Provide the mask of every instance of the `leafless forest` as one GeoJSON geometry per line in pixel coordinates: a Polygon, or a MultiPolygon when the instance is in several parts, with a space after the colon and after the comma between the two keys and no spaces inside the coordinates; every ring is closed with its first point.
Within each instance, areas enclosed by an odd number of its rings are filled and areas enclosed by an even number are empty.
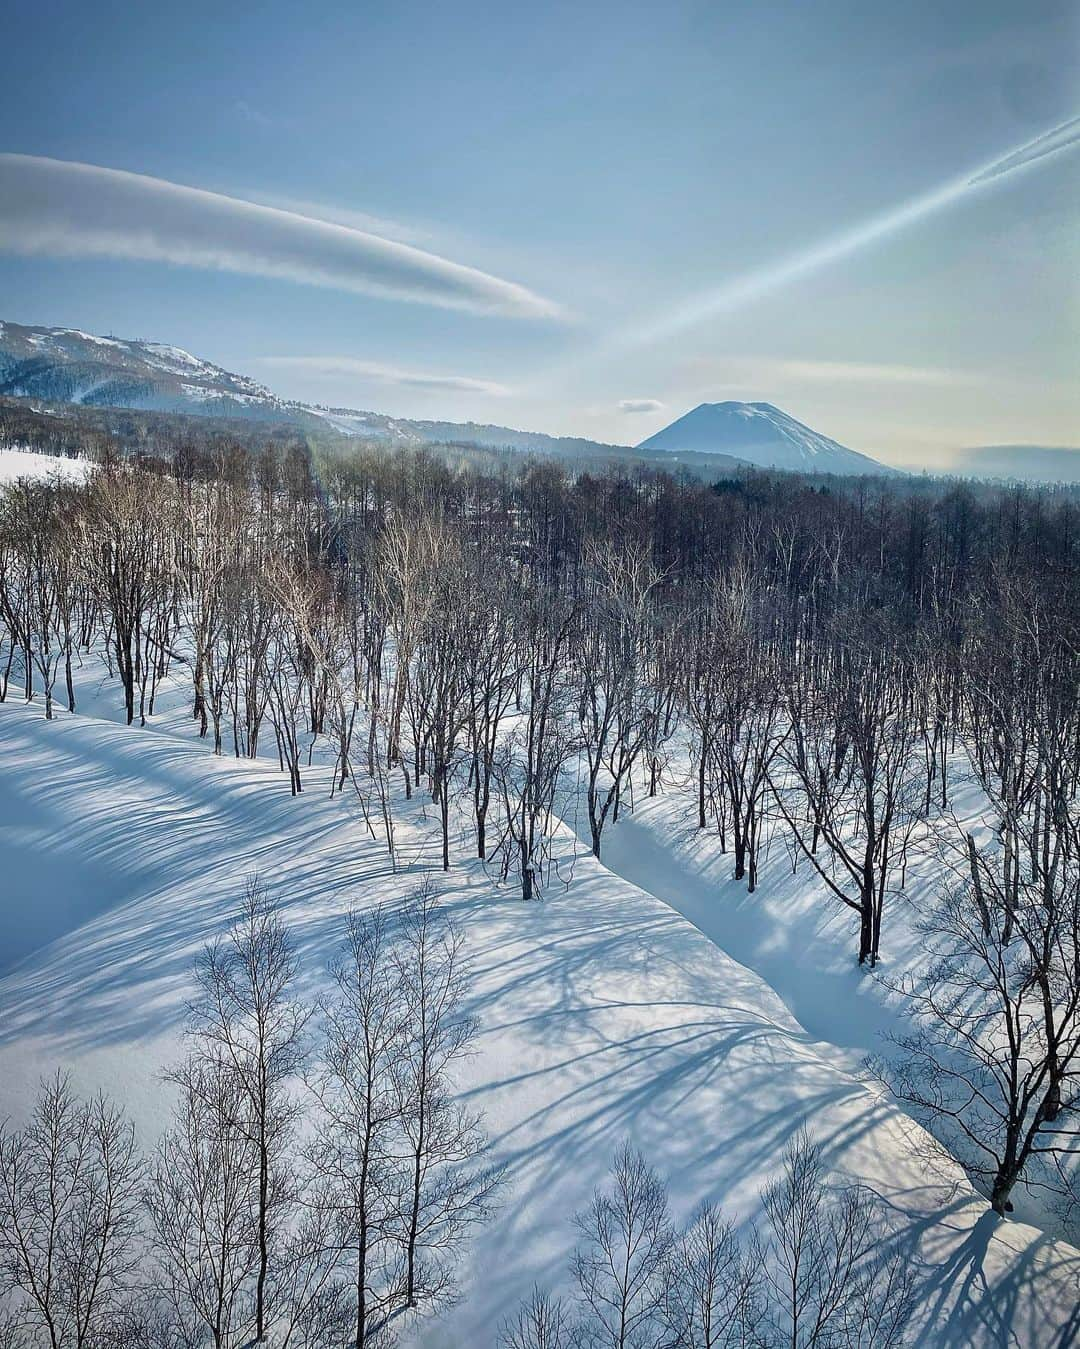
{"type": "MultiPolygon", "coordinates": [[[[1046,1191],[1071,1222],[1080,1100],[1080,502],[1076,492],[900,478],[823,480],[751,472],[710,485],[643,470],[594,472],[545,462],[470,466],[432,454],[367,451],[322,460],[270,448],[102,462],[84,485],[26,481],[0,490],[0,697],[77,711],[75,670],[92,657],[104,663],[133,736],[151,716],[162,680],[181,672],[190,685],[192,731],[219,755],[277,758],[283,791],[304,792],[315,744],[332,747],[335,787],[395,863],[394,793],[426,793],[438,815],[444,869],[468,825],[471,851],[524,902],[541,902],[554,885],[551,839],[575,800],[597,858],[620,814],[679,779],[692,781],[698,829],[719,836],[736,878],[758,888],[761,841],[769,834],[850,918],[851,958],[889,982],[890,925],[904,897],[913,839],[931,823],[940,883],[914,916],[929,955],[921,977],[894,981],[910,1008],[910,1033],[880,1058],[880,1075],[1005,1214],[1018,1183],[1046,1191]],[[985,829],[973,830],[954,814],[954,792],[974,781],[985,803],[985,829]]],[[[199,961],[185,1060],[171,1069],[177,1115],[154,1155],[141,1156],[122,1114],[106,1100],[78,1101],[60,1078],[46,1086],[30,1127],[0,1134],[0,1289],[19,1290],[7,1345],[384,1345],[408,1320],[452,1298],[455,1252],[500,1200],[501,1176],[484,1163],[484,1123],[455,1102],[452,1070],[474,1031],[461,1009],[468,965],[430,887],[399,911],[349,919],[326,1005],[307,1007],[296,993],[297,954],[256,877],[230,933],[199,961]]],[[[682,1346],[901,1344],[913,1289],[879,1240],[876,1205],[860,1190],[826,1198],[812,1142],[801,1140],[763,1204],[767,1220],[748,1249],[711,1207],[676,1234],[653,1163],[624,1147],[610,1184],[578,1217],[581,1241],[564,1295],[538,1290],[503,1336],[513,1349],[682,1346]]]]}

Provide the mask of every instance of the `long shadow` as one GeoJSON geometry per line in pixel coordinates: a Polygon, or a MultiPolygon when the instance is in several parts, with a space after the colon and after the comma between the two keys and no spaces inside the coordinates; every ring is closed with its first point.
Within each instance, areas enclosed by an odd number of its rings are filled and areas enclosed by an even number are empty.
{"type": "MultiPolygon", "coordinates": [[[[573,851],[573,886],[531,906],[494,887],[479,862],[459,863],[436,883],[467,941],[471,969],[469,1009],[480,1021],[479,1054],[463,1071],[462,1095],[487,1113],[495,1156],[511,1164],[515,1190],[481,1250],[508,1265],[537,1253],[530,1236],[545,1234],[529,1280],[561,1265],[574,1236],[567,1220],[599,1182],[618,1139],[629,1135],[668,1176],[679,1216],[704,1197],[720,1199],[744,1222],[753,1219],[757,1195],[799,1127],[809,1122],[831,1168],[841,1171],[869,1158],[885,1180],[895,1234],[920,1270],[927,1344],[1070,1343],[1078,1328],[1075,1314],[1047,1340],[1054,1318],[1039,1307],[1041,1291],[1073,1276],[1070,1253],[1048,1241],[1003,1248],[1001,1229],[976,1217],[972,1195],[949,1201],[945,1185],[904,1190],[905,1178],[886,1175],[893,1159],[906,1157],[903,1117],[812,1040],[759,978],[727,957],[679,915],[573,851]]],[[[437,828],[420,802],[396,803],[406,865],[393,875],[381,843],[372,840],[340,799],[329,801],[325,769],[311,771],[308,792],[293,801],[272,764],[215,760],[200,748],[126,729],[57,723],[58,730],[31,734],[0,715],[0,749],[16,746],[28,759],[17,786],[20,827],[36,827],[56,855],[112,887],[99,911],[41,947],[0,979],[0,1047],[34,1036],[68,1056],[109,1045],[123,1050],[183,1020],[193,958],[204,942],[223,930],[247,875],[257,870],[281,903],[302,955],[306,993],[318,991],[349,907],[400,903],[434,859],[437,828]]]]}

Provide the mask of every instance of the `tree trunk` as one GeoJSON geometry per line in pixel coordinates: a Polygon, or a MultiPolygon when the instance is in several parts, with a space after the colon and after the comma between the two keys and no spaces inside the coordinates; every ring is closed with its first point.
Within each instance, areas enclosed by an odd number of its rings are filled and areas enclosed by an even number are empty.
{"type": "Polygon", "coordinates": [[[256,1294],[256,1342],[261,1343],[265,1340],[265,1285],[268,1263],[267,1213],[269,1180],[267,1149],[265,1137],[260,1138],[259,1206],[258,1223],[259,1265],[256,1294]]]}
{"type": "Polygon", "coordinates": [[[734,833],[734,851],[735,861],[734,880],[741,880],[745,877],[746,869],[746,839],[736,822],[734,833]]]}
{"type": "Polygon", "coordinates": [[[1010,1200],[1010,1195],[1018,1177],[1018,1170],[1015,1165],[1003,1164],[995,1177],[991,1197],[991,1208],[1001,1217],[1013,1211],[1013,1206],[1010,1200]]]}

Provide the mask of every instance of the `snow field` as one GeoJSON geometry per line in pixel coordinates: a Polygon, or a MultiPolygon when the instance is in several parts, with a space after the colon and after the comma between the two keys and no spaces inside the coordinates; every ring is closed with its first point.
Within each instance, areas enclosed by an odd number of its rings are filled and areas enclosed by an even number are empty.
{"type": "MultiPolygon", "coordinates": [[[[204,942],[227,926],[247,876],[256,871],[276,895],[301,950],[306,994],[317,994],[349,908],[396,902],[430,874],[466,938],[472,969],[470,1009],[482,1023],[477,1054],[463,1067],[459,1089],[486,1116],[496,1158],[510,1169],[506,1202],[462,1263],[463,1301],[450,1314],[420,1326],[408,1343],[416,1349],[483,1349],[534,1280],[564,1288],[575,1235],[569,1218],[602,1181],[617,1142],[628,1135],[669,1180],[675,1216],[682,1221],[702,1198],[721,1200],[730,1215],[748,1221],[792,1134],[807,1122],[837,1177],[864,1179],[885,1199],[896,1232],[923,1273],[922,1344],[1061,1346],[1072,1342],[1080,1252],[1020,1222],[999,1223],[955,1167],[935,1174],[925,1163],[922,1132],[859,1071],[857,1049],[828,1043],[837,1015],[826,1007],[807,1031],[766,981],[721,949],[726,925],[706,922],[702,905],[729,898],[715,875],[693,877],[686,840],[677,837],[675,803],[652,803],[605,834],[605,867],[595,862],[567,829],[557,841],[559,875],[543,900],[527,907],[458,845],[450,875],[438,871],[437,817],[420,797],[395,802],[402,868],[394,874],[382,843],[372,841],[348,796],[329,799],[329,768],[307,770],[304,795],[294,800],[274,763],[215,759],[186,720],[186,690],[178,683],[154,725],[141,729],[82,712],[47,723],[40,705],[0,704],[0,1117],[24,1118],[41,1075],[62,1065],[83,1093],[102,1087],[126,1105],[149,1152],[166,1121],[171,1101],[159,1071],[178,1057],[192,960],[204,942]]],[[[118,693],[88,668],[79,679],[83,707],[115,716],[118,693]]],[[[809,986],[794,1005],[811,1009],[821,992],[809,986]]],[[[759,940],[743,933],[739,953],[751,958],[759,940]]]]}

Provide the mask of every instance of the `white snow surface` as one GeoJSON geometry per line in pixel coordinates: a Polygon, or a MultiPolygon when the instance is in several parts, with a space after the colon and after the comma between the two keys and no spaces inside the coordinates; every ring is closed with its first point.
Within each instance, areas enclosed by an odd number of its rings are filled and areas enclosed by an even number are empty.
{"type": "Polygon", "coordinates": [[[93,467],[91,461],[43,454],[23,449],[0,447],[0,483],[12,482],[23,478],[36,479],[57,477],[74,482],[82,482],[93,467]]]}
{"type": "Polygon", "coordinates": [[[675,826],[675,802],[653,802],[605,834],[606,868],[593,860],[568,828],[558,842],[560,875],[542,901],[526,906],[473,860],[463,824],[449,875],[439,873],[437,815],[421,800],[396,802],[403,868],[396,876],[347,796],[330,800],[328,767],[307,770],[303,796],[293,800],[275,762],[216,759],[191,733],[186,689],[165,690],[155,722],[143,729],[116,724],[117,691],[94,665],[79,675],[81,712],[49,722],[13,690],[0,710],[0,1115],[24,1120],[40,1077],[61,1065],[82,1093],[102,1088],[126,1104],[148,1151],[166,1123],[171,1097],[159,1073],[178,1057],[192,962],[203,943],[226,928],[247,876],[256,871],[275,893],[301,950],[307,994],[319,991],[349,908],[400,899],[430,874],[466,938],[472,969],[470,1009],[481,1021],[478,1052],[463,1068],[458,1086],[472,1107],[484,1110],[496,1157],[510,1169],[505,1204],[463,1261],[463,1300],[451,1313],[415,1326],[404,1342],[413,1349],[484,1349],[495,1345],[498,1327],[535,1280],[565,1289],[574,1232],[569,1218],[603,1178],[616,1144],[628,1135],[668,1178],[677,1219],[709,1197],[746,1222],[794,1133],[807,1123],[835,1177],[864,1179],[885,1199],[896,1232],[924,1277],[920,1344],[1066,1346],[1076,1335],[1080,1252],[1023,1223],[997,1220],[955,1166],[935,1173],[925,1163],[922,1131],[867,1081],[855,1062],[864,1028],[846,1046],[834,1044],[837,1008],[815,1006],[829,986],[800,968],[799,936],[764,959],[761,936],[735,915],[732,930],[740,952],[768,970],[776,989],[722,948],[729,925],[706,907],[725,894],[695,863],[675,826]],[[805,1030],[790,1007],[803,1008],[813,1027],[805,1030]]]}
{"type": "Polygon", "coordinates": [[[168,359],[174,365],[202,370],[210,368],[206,362],[186,351],[173,345],[148,342],[139,343],[143,350],[168,359]]]}

